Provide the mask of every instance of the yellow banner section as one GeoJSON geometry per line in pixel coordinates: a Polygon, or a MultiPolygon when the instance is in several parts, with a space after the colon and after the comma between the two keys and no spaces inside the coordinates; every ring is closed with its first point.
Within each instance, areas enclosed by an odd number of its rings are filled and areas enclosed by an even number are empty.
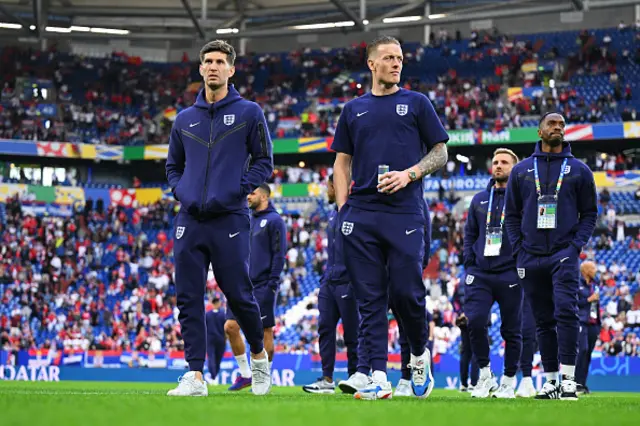
{"type": "Polygon", "coordinates": [[[135,189],[136,199],[139,205],[144,205],[152,203],[159,201],[163,198],[163,194],[162,189],[158,188],[146,188],[142,189],[135,189]]]}

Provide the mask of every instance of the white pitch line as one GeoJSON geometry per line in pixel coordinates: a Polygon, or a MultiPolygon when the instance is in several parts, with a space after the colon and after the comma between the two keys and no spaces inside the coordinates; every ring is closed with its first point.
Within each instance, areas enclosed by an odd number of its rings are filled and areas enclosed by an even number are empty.
{"type": "Polygon", "coordinates": [[[11,395],[9,394],[30,395],[165,395],[161,392],[139,391],[141,392],[109,392],[89,391],[85,392],[81,391],[74,391],[36,390],[32,391],[22,390],[13,390],[7,391],[0,389],[0,394],[11,395]]]}

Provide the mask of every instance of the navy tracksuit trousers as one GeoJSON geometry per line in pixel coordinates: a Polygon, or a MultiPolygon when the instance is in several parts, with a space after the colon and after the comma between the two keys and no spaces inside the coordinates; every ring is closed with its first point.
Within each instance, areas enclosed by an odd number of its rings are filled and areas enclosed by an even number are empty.
{"type": "Polygon", "coordinates": [[[501,315],[501,334],[505,342],[504,374],[509,377],[514,377],[517,371],[522,349],[522,314],[523,290],[515,270],[509,270],[498,273],[491,273],[471,267],[468,271],[465,282],[464,312],[468,318],[468,325],[471,345],[478,364],[479,368],[487,367],[490,362],[490,350],[488,338],[488,320],[494,301],[498,303],[501,315]]]}
{"type": "Polygon", "coordinates": [[[531,306],[535,318],[538,342],[543,366],[545,372],[559,372],[559,363],[575,367],[578,351],[579,326],[578,307],[579,277],[579,261],[578,250],[571,246],[548,256],[536,256],[521,250],[517,256],[518,273],[531,306]]]}
{"type": "Polygon", "coordinates": [[[469,334],[469,330],[467,326],[460,327],[461,335],[460,360],[460,377],[461,385],[465,387],[472,386],[476,386],[479,378],[479,369],[478,364],[472,350],[469,334]]]}
{"type": "Polygon", "coordinates": [[[361,338],[363,357],[369,360],[372,370],[386,372],[388,353],[388,321],[387,316],[389,299],[395,300],[399,321],[403,324],[412,353],[417,356],[422,355],[427,345],[426,311],[425,304],[426,290],[422,280],[422,265],[424,253],[424,236],[425,218],[419,214],[397,214],[359,209],[348,204],[341,209],[339,216],[343,237],[345,263],[356,295],[361,316],[361,338]]]}
{"type": "Polygon", "coordinates": [[[356,372],[358,360],[358,341],[359,319],[357,304],[351,285],[347,283],[334,284],[330,282],[323,282],[320,287],[318,298],[319,320],[319,346],[322,363],[323,376],[333,378],[336,354],[336,328],[339,320],[342,319],[344,334],[344,340],[347,351],[349,377],[356,372]]]}
{"type": "Polygon", "coordinates": [[[585,386],[587,386],[587,380],[593,351],[600,332],[600,326],[596,324],[590,324],[582,323],[580,331],[578,357],[576,367],[576,382],[585,386]]]}
{"type": "Polygon", "coordinates": [[[530,303],[525,296],[523,300],[522,319],[522,353],[520,359],[520,370],[523,377],[531,377],[532,373],[534,355],[537,349],[536,328],[535,321],[530,303]]]}
{"type": "Polygon", "coordinates": [[[191,371],[203,371],[206,349],[205,307],[204,302],[206,281],[209,265],[212,265],[218,285],[226,297],[229,308],[233,311],[250,347],[251,353],[257,354],[263,352],[263,328],[260,311],[253,293],[253,288],[249,275],[249,259],[250,219],[248,214],[221,214],[202,221],[181,210],[175,221],[176,229],[174,249],[177,298],[177,305],[179,309],[179,319],[185,350],[185,358],[191,371]]]}

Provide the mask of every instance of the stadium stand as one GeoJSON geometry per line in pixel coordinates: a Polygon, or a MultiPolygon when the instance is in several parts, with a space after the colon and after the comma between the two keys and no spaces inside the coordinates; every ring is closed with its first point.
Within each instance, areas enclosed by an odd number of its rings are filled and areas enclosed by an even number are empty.
{"type": "MultiPolygon", "coordinates": [[[[635,121],[640,109],[640,30],[598,29],[511,36],[495,33],[459,40],[441,36],[428,46],[412,43],[405,43],[405,87],[427,93],[447,129],[479,129],[499,131],[506,128],[535,126],[537,116],[551,109],[564,111],[570,123],[583,123],[635,121]],[[548,61],[557,59],[562,71],[545,68],[548,61]],[[550,84],[549,76],[558,73],[557,81],[550,84]]],[[[145,63],[116,51],[107,59],[74,56],[51,49],[46,52],[6,47],[0,50],[2,90],[0,94],[0,138],[11,139],[133,145],[166,143],[173,116],[192,103],[200,86],[196,66],[186,58],[182,63],[167,64],[145,63]]],[[[364,67],[364,44],[345,49],[296,51],[238,57],[234,81],[242,95],[256,101],[263,107],[273,137],[333,136],[341,106],[348,100],[365,92],[369,88],[368,73],[364,67]]]]}

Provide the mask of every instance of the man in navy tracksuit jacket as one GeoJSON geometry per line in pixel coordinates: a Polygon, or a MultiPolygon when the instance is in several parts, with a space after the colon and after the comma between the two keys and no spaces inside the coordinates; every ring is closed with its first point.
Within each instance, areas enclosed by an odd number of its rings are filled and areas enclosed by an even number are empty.
{"type": "Polygon", "coordinates": [[[225,295],[229,306],[233,310],[248,341],[253,359],[253,393],[264,394],[270,390],[271,378],[266,352],[263,345],[263,330],[260,311],[255,299],[249,274],[249,246],[250,218],[246,196],[266,181],[273,171],[272,146],[263,112],[257,104],[243,99],[228,81],[234,72],[235,50],[225,42],[216,40],[205,45],[200,52],[200,72],[204,79],[205,87],[199,94],[195,104],[179,113],[171,131],[166,170],[168,181],[175,198],[182,204],[176,223],[174,252],[178,308],[186,359],[190,372],[182,376],[183,384],[168,393],[172,396],[203,396],[208,394],[202,376],[206,350],[204,299],[206,275],[211,263],[219,287],[225,295]]]}
{"type": "Polygon", "coordinates": [[[522,314],[523,290],[516,273],[516,266],[508,239],[503,231],[504,221],[505,190],[512,167],[518,163],[518,157],[510,150],[501,147],[494,152],[492,164],[492,178],[489,183],[487,189],[475,195],[471,202],[465,227],[463,256],[466,269],[464,311],[468,319],[468,325],[471,346],[480,370],[479,380],[472,393],[472,397],[488,398],[492,391],[495,398],[515,398],[516,375],[522,348],[522,314]],[[499,304],[502,322],[501,334],[505,342],[504,373],[499,387],[490,365],[490,348],[488,338],[487,322],[494,300],[499,304]]]}
{"type": "MultiPolygon", "coordinates": [[[[327,228],[328,248],[328,257],[325,271],[322,277],[318,297],[319,323],[318,328],[320,353],[322,365],[322,377],[312,384],[303,386],[304,391],[310,393],[335,393],[335,385],[333,378],[336,354],[336,328],[339,320],[343,320],[344,342],[347,349],[348,369],[349,378],[355,374],[358,362],[358,338],[359,318],[357,304],[344,263],[342,237],[338,228],[337,209],[329,212],[327,228]]],[[[328,177],[327,194],[329,203],[335,203],[335,192],[333,184],[333,175],[328,177]]],[[[342,392],[355,393],[350,387],[341,387],[342,392]]]]}
{"type": "Polygon", "coordinates": [[[398,87],[404,54],[397,39],[386,36],[373,41],[367,48],[367,64],[372,73],[372,91],[347,103],[340,116],[332,147],[337,152],[334,167],[334,181],[344,244],[345,262],[358,302],[364,346],[373,370],[371,384],[354,395],[359,399],[389,399],[392,395],[392,388],[386,374],[388,354],[388,300],[393,299],[411,347],[412,387],[416,396],[427,397],[433,389],[434,382],[430,369],[430,354],[427,348],[426,309],[425,305],[426,291],[422,278],[424,216],[422,178],[444,166],[448,158],[446,144],[449,138],[427,96],[398,87]]]}
{"type": "Polygon", "coordinates": [[[533,155],[514,167],[507,187],[506,228],[513,249],[519,276],[534,313],[543,367],[547,381],[536,398],[576,400],[575,368],[578,346],[579,325],[577,299],[579,283],[579,254],[593,233],[597,216],[597,197],[593,174],[584,163],[573,157],[569,143],[564,142],[565,121],[561,114],[551,113],[541,119],[538,132],[541,139],[537,144],[533,155]]]}
{"type": "Polygon", "coordinates": [[[221,300],[217,297],[212,300],[213,309],[206,313],[207,346],[206,350],[210,375],[212,380],[215,380],[219,371],[221,361],[224,355],[226,344],[226,340],[224,331],[225,313],[221,306],[221,300]]]}
{"type": "Polygon", "coordinates": [[[599,295],[599,290],[595,278],[597,270],[595,263],[590,261],[582,262],[578,304],[579,308],[580,330],[578,357],[576,367],[576,380],[578,389],[578,393],[590,393],[586,384],[593,351],[600,332],[601,325],[599,295]]]}
{"type": "MultiPolygon", "coordinates": [[[[264,333],[264,344],[271,363],[273,362],[274,346],[273,328],[275,324],[275,311],[278,288],[280,283],[280,276],[284,267],[287,244],[287,233],[284,221],[269,200],[271,192],[268,184],[263,184],[248,196],[249,206],[254,212],[251,220],[250,243],[251,254],[250,261],[250,277],[254,287],[254,294],[259,305],[264,333]]],[[[240,374],[229,390],[234,391],[240,390],[252,384],[244,342],[240,334],[240,328],[232,309],[227,309],[227,320],[225,324],[225,332],[229,339],[231,347],[240,369],[240,374]]]]}

